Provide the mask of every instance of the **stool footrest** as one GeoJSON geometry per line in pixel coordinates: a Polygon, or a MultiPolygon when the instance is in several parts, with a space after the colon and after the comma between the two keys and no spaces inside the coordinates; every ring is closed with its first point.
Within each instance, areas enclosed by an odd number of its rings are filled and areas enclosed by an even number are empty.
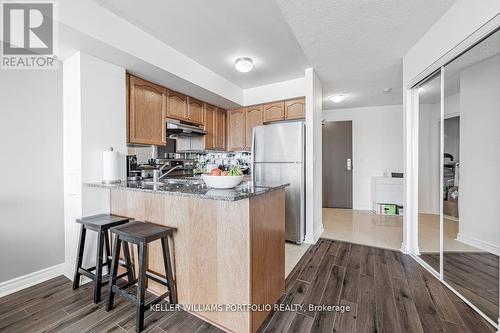
{"type": "Polygon", "coordinates": [[[168,287],[169,285],[167,280],[166,279],[159,276],[151,272],[147,271],[146,273],[146,277],[156,282],[168,287]]]}
{"type": "Polygon", "coordinates": [[[113,285],[112,287],[112,291],[122,297],[135,305],[139,305],[139,301],[138,301],[136,296],[135,295],[130,293],[126,290],[118,287],[119,286],[113,285]]]}
{"type": "Polygon", "coordinates": [[[168,295],[169,295],[170,291],[168,291],[157,297],[148,303],[144,305],[144,309],[147,310],[151,307],[150,306],[158,303],[165,299],[168,295]]]}

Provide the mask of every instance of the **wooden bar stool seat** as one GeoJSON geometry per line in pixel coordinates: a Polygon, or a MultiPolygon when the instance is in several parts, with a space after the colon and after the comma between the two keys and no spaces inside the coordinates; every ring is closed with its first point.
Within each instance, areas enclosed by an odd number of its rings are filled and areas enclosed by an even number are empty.
{"type": "Polygon", "coordinates": [[[168,237],[173,233],[173,228],[149,223],[135,221],[127,224],[118,226],[110,229],[111,233],[115,234],[114,249],[112,258],[111,273],[111,282],[106,307],[106,311],[112,311],[115,293],[136,305],[136,331],[139,332],[143,330],[144,324],[144,314],[151,305],[158,303],[168,296],[170,304],[176,304],[177,300],[175,282],[174,282],[169,248],[168,237]],[[116,286],[119,251],[118,250],[122,241],[128,248],[128,243],[132,243],[138,245],[138,265],[137,280],[134,280],[121,287],[116,286]],[[161,240],[163,259],[166,275],[165,279],[147,271],[148,251],[148,243],[156,240],[161,240]],[[167,291],[150,302],[145,304],[145,294],[147,287],[148,278],[167,287],[167,291]],[[137,284],[137,295],[130,294],[126,289],[137,284]]]}
{"type": "MultiPolygon", "coordinates": [[[[101,299],[101,292],[102,286],[109,282],[109,278],[111,269],[111,256],[109,236],[109,229],[129,222],[129,218],[107,214],[100,214],[81,218],[75,221],[81,224],[81,229],[79,239],[77,254],[76,264],[73,282],[73,289],[79,288],[81,275],[85,276],[94,281],[94,293],[93,302],[98,303],[101,299]],[[96,262],[95,266],[88,268],[83,268],[82,264],[87,230],[91,230],[97,232],[97,241],[96,262]],[[107,266],[107,275],[103,276],[102,271],[103,264],[107,266]],[[104,256],[104,250],[107,254],[104,256]]],[[[116,278],[127,276],[129,281],[133,280],[133,267],[131,263],[130,253],[128,248],[124,247],[125,262],[120,263],[122,266],[127,267],[127,272],[116,278]]]]}

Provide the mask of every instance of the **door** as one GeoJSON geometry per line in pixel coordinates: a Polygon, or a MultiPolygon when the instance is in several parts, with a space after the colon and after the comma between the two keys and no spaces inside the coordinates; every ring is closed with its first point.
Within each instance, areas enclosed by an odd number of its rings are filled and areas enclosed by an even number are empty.
{"type": "Polygon", "coordinates": [[[297,119],[301,119],[305,118],[305,100],[306,99],[302,98],[301,99],[297,99],[293,100],[285,101],[285,118],[286,120],[297,119]]]}
{"type": "Polygon", "coordinates": [[[254,146],[252,147],[254,162],[303,162],[304,140],[304,126],[303,122],[284,122],[269,125],[259,126],[255,128],[254,146]]]}
{"type": "Polygon", "coordinates": [[[186,120],[187,116],[187,96],[173,91],[169,91],[168,96],[168,100],[167,117],[182,120],[186,120]]]}
{"type": "Polygon", "coordinates": [[[205,110],[205,124],[204,129],[205,127],[206,134],[204,138],[205,142],[205,149],[216,149],[216,112],[216,108],[213,106],[207,104],[205,110]]]}
{"type": "Polygon", "coordinates": [[[228,129],[228,151],[239,151],[244,149],[245,143],[246,114],[246,110],[244,109],[230,110],[227,115],[228,129]]]}
{"type": "Polygon", "coordinates": [[[264,110],[264,122],[269,122],[283,120],[284,118],[285,113],[284,108],[284,102],[276,102],[274,103],[266,104],[263,106],[264,110]]]}
{"type": "Polygon", "coordinates": [[[203,123],[203,119],[204,103],[198,100],[188,97],[188,105],[187,120],[190,122],[202,125],[203,123]]]}
{"type": "Polygon", "coordinates": [[[289,183],[290,185],[285,188],[285,199],[286,205],[285,220],[286,240],[298,243],[301,243],[304,239],[304,220],[305,196],[303,163],[254,163],[253,170],[256,185],[263,184],[278,184],[289,183]]]}
{"type": "Polygon", "coordinates": [[[165,123],[166,101],[166,89],[138,78],[130,76],[129,83],[129,99],[129,127],[130,143],[143,144],[165,145],[165,123]]]}
{"type": "Polygon", "coordinates": [[[323,143],[323,207],[334,208],[348,208],[352,209],[352,197],[353,193],[352,186],[352,121],[335,121],[324,123],[322,127],[323,143]]]}
{"type": "Polygon", "coordinates": [[[250,149],[252,145],[252,132],[254,127],[259,126],[263,124],[263,114],[262,107],[260,104],[259,106],[249,107],[246,110],[246,125],[245,148],[250,149]]]}
{"type": "Polygon", "coordinates": [[[219,150],[225,150],[226,148],[226,116],[227,112],[225,110],[217,108],[215,112],[215,148],[219,150]]]}

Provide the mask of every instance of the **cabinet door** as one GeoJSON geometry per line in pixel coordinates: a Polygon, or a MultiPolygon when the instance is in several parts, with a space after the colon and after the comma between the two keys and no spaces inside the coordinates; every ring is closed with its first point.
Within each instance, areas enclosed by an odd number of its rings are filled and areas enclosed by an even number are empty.
{"type": "Polygon", "coordinates": [[[257,106],[249,107],[246,110],[246,127],[245,148],[250,149],[252,145],[252,131],[254,127],[259,126],[263,124],[263,108],[261,104],[257,106]]]}
{"type": "Polygon", "coordinates": [[[269,122],[283,120],[285,115],[284,108],[284,102],[276,102],[274,103],[264,104],[264,122],[269,122]]]}
{"type": "Polygon", "coordinates": [[[187,120],[190,122],[198,124],[203,125],[204,105],[204,103],[200,101],[190,97],[188,97],[188,107],[187,120]]]}
{"type": "Polygon", "coordinates": [[[306,99],[302,98],[301,99],[297,99],[286,101],[285,102],[285,119],[301,119],[305,118],[305,100],[306,99]]]}
{"type": "Polygon", "coordinates": [[[129,127],[130,143],[164,145],[166,144],[165,131],[165,117],[167,101],[166,98],[166,89],[138,78],[130,76],[129,83],[129,114],[128,118],[129,122],[129,127]]]}
{"type": "Polygon", "coordinates": [[[204,127],[206,134],[204,138],[205,142],[205,149],[217,149],[216,140],[216,108],[213,106],[207,104],[205,107],[205,117],[204,115],[205,123],[204,127]]]}
{"type": "Polygon", "coordinates": [[[245,117],[246,119],[246,109],[243,108],[229,111],[227,117],[228,126],[227,124],[228,132],[228,142],[227,147],[229,151],[238,151],[243,150],[245,146],[246,124],[245,117]]]}
{"type": "Polygon", "coordinates": [[[227,111],[217,108],[215,113],[216,117],[215,124],[215,141],[216,141],[215,145],[218,150],[226,150],[226,117],[227,111]]]}
{"type": "Polygon", "coordinates": [[[187,120],[187,96],[173,91],[168,91],[168,100],[167,117],[176,119],[181,120],[187,120]]]}

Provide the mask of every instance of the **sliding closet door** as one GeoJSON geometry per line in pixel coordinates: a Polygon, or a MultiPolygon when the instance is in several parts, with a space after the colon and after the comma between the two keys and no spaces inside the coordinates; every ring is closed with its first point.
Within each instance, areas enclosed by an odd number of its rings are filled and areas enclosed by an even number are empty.
{"type": "Polygon", "coordinates": [[[443,277],[446,282],[494,322],[499,319],[499,265],[500,243],[500,32],[496,32],[476,46],[453,61],[444,68],[444,130],[443,179],[443,277]]]}
{"type": "Polygon", "coordinates": [[[421,258],[436,271],[440,272],[440,238],[441,184],[440,180],[441,122],[441,75],[439,72],[418,86],[419,104],[419,118],[418,122],[419,132],[419,142],[418,187],[418,244],[421,258]]]}

